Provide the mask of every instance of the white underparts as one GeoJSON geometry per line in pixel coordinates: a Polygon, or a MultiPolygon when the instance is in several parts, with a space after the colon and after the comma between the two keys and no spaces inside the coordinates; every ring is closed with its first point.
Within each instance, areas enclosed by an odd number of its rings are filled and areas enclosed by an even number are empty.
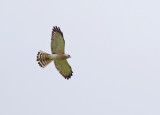
{"type": "Polygon", "coordinates": [[[50,54],[50,60],[56,60],[57,54],[50,54]]]}

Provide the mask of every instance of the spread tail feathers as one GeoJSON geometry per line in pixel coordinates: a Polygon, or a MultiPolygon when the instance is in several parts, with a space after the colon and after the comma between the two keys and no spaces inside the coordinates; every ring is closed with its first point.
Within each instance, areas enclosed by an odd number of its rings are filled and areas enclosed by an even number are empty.
{"type": "Polygon", "coordinates": [[[52,60],[49,59],[50,56],[51,55],[42,51],[39,51],[37,55],[37,59],[39,66],[43,68],[47,66],[52,60]]]}

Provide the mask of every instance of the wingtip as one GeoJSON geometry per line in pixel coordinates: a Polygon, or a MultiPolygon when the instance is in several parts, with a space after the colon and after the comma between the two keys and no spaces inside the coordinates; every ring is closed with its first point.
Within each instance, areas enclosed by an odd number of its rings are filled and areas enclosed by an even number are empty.
{"type": "Polygon", "coordinates": [[[63,33],[60,28],[60,27],[57,26],[53,26],[52,30],[52,34],[56,32],[59,32],[63,37],[63,33]]]}
{"type": "Polygon", "coordinates": [[[70,77],[74,74],[71,74],[74,72],[70,72],[72,73],[66,76],[63,77],[68,80],[72,78],[70,77]]]}

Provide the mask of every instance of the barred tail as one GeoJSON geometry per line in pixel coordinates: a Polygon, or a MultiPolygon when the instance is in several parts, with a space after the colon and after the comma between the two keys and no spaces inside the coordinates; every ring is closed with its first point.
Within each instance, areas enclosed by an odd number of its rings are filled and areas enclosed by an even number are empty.
{"type": "Polygon", "coordinates": [[[39,66],[43,68],[47,66],[52,60],[49,59],[50,56],[51,55],[42,51],[39,51],[37,55],[37,59],[39,66]]]}

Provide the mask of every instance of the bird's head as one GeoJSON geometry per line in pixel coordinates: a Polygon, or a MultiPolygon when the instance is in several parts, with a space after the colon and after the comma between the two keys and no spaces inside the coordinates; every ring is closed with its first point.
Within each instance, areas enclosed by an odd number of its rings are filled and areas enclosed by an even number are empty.
{"type": "Polygon", "coordinates": [[[67,54],[65,54],[67,59],[70,58],[71,58],[71,56],[67,54]]]}

